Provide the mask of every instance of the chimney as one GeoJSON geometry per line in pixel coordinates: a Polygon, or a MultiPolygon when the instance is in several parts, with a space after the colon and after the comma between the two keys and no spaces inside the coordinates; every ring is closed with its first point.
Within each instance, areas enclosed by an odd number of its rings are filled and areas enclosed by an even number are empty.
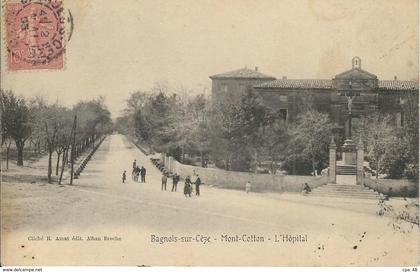
{"type": "Polygon", "coordinates": [[[287,76],[282,76],[282,79],[285,80],[287,79],[287,76]]]}
{"type": "Polygon", "coordinates": [[[258,66],[255,66],[255,71],[259,72],[258,71],[258,66]]]}
{"type": "Polygon", "coordinates": [[[397,76],[395,74],[394,79],[395,80],[397,80],[397,76]]]}

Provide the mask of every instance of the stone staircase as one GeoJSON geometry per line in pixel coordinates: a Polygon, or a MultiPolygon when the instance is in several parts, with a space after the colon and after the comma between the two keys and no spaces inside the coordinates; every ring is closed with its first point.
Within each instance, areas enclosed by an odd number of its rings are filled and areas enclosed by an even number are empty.
{"type": "Polygon", "coordinates": [[[343,198],[350,198],[380,200],[381,198],[380,194],[373,190],[366,187],[362,185],[354,185],[332,184],[328,184],[316,188],[311,191],[310,196],[334,197],[343,198]]]}
{"type": "Polygon", "coordinates": [[[339,175],[356,175],[356,166],[354,165],[337,165],[336,170],[336,174],[339,175]]]}

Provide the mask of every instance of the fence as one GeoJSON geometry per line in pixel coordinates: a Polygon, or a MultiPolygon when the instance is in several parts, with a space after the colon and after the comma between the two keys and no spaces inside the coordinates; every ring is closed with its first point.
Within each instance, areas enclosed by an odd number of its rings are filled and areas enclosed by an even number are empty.
{"type": "Polygon", "coordinates": [[[86,166],[88,162],[89,162],[93,155],[102,143],[105,140],[106,136],[103,136],[100,140],[88,154],[82,159],[75,172],[74,173],[74,178],[77,179],[86,166]]]}

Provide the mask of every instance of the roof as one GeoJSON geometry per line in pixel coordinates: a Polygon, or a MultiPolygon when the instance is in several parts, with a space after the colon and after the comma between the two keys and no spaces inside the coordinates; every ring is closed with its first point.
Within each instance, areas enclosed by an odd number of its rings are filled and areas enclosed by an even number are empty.
{"type": "MultiPolygon", "coordinates": [[[[255,88],[262,89],[325,89],[327,90],[332,89],[332,80],[324,79],[279,79],[268,82],[254,86],[255,88]]],[[[380,90],[417,90],[419,87],[418,82],[414,81],[388,80],[381,80],[378,84],[380,90]]]]}
{"type": "Polygon", "coordinates": [[[278,89],[276,88],[285,89],[331,89],[332,87],[332,80],[322,79],[278,79],[280,80],[276,80],[265,83],[255,86],[256,88],[269,89],[278,89]]]}
{"type": "Polygon", "coordinates": [[[410,81],[392,80],[383,80],[379,81],[379,89],[384,90],[418,90],[419,88],[419,83],[415,81],[410,81]]]}
{"type": "Polygon", "coordinates": [[[354,68],[352,69],[351,69],[336,75],[335,78],[338,79],[357,78],[377,79],[377,76],[360,68],[354,68]]]}
{"type": "Polygon", "coordinates": [[[209,77],[212,79],[222,79],[227,78],[225,79],[232,78],[239,78],[244,79],[242,78],[257,79],[270,79],[274,80],[276,78],[271,76],[261,73],[256,70],[250,69],[245,67],[245,68],[240,69],[220,74],[217,74],[209,77]]]}

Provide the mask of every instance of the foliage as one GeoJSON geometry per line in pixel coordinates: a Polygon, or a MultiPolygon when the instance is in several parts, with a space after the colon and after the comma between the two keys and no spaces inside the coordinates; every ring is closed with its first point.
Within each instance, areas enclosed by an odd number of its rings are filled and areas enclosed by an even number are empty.
{"type": "Polygon", "coordinates": [[[31,130],[29,114],[29,109],[24,99],[16,96],[10,91],[6,91],[0,90],[1,119],[2,127],[2,133],[3,139],[8,137],[12,138],[15,142],[17,149],[18,154],[17,159],[17,165],[22,166],[23,164],[23,150],[26,140],[31,136],[31,130]]]}
{"type": "Polygon", "coordinates": [[[328,148],[332,133],[333,125],[327,114],[322,113],[312,110],[310,110],[298,115],[297,120],[289,129],[290,140],[288,149],[289,157],[286,164],[288,172],[299,174],[307,174],[308,169],[312,168],[312,172],[314,175],[316,170],[320,171],[323,165],[326,165],[328,160],[328,148]],[[289,169],[293,164],[295,169],[289,169]],[[310,165],[306,164],[310,161],[310,165]]]}
{"type": "Polygon", "coordinates": [[[127,107],[124,112],[123,116],[117,119],[116,126],[119,131],[129,134],[135,137],[155,151],[168,153],[180,160],[183,160],[185,152],[192,154],[199,154],[203,158],[208,151],[209,142],[208,133],[208,120],[209,100],[203,95],[199,95],[192,97],[182,97],[169,91],[167,87],[163,85],[158,85],[153,88],[152,93],[137,92],[133,93],[127,101],[127,107]]]}
{"type": "Polygon", "coordinates": [[[367,150],[367,158],[372,165],[379,173],[384,174],[390,178],[400,178],[405,177],[414,179],[418,179],[418,129],[417,122],[418,118],[411,116],[412,121],[407,120],[405,126],[400,128],[393,125],[394,119],[389,115],[382,115],[376,114],[364,118],[363,135],[365,146],[367,150]]]}

